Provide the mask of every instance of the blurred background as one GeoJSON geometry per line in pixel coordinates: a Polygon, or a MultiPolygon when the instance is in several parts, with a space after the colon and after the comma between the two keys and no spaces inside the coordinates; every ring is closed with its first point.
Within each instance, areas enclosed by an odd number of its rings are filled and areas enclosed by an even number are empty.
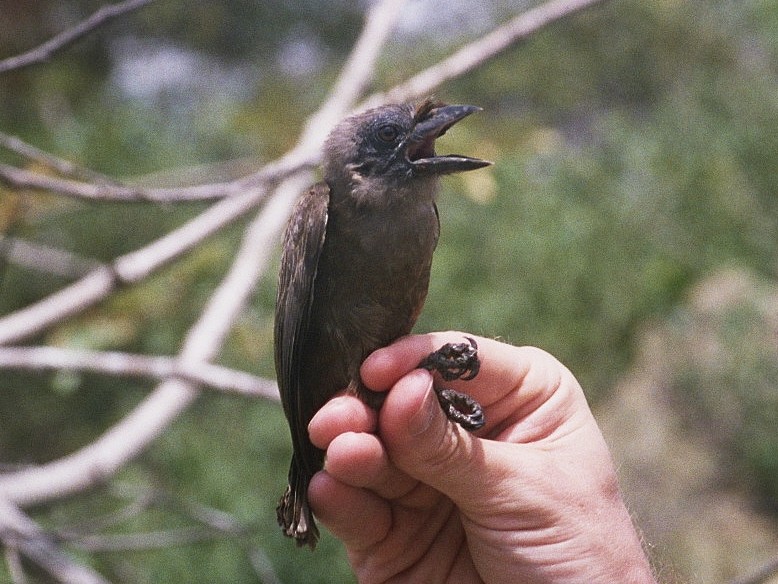
{"type": "MultiPolygon", "coordinates": [[[[438,98],[485,108],[441,141],[440,148],[495,160],[492,169],[445,179],[440,199],[442,230],[428,300],[416,330],[456,329],[541,347],[555,354],[578,376],[613,449],[626,497],[665,581],[720,583],[750,574],[778,553],[778,6],[761,0],[615,0],[557,23],[475,72],[440,89],[438,98]]],[[[228,179],[246,174],[293,146],[304,120],[322,100],[359,31],[365,1],[162,0],[113,22],[43,64],[0,76],[0,130],[97,171],[144,185],[179,185],[228,179]]],[[[353,582],[339,543],[327,535],[316,553],[297,549],[277,531],[274,507],[284,486],[291,446],[279,404],[207,392],[154,445],[103,489],[30,511],[43,526],[60,530],[123,510],[142,500],[148,504],[100,533],[108,535],[151,533],[189,525],[197,512],[224,512],[242,527],[239,534],[183,545],[110,547],[107,537],[67,548],[110,578],[122,582],[353,582]]],[[[237,223],[163,271],[34,339],[49,345],[173,355],[233,257],[244,223],[237,223]]],[[[86,445],[146,396],[154,383],[89,374],[0,372],[0,459],[5,470],[52,460],[86,445]]],[[[87,203],[39,192],[12,190],[0,182],[0,232],[70,253],[89,265],[139,248],[204,210],[206,204],[87,203]]],[[[374,88],[388,88],[529,6],[532,2],[416,0],[410,3],[379,64],[374,88]]],[[[89,0],[0,0],[0,58],[26,51],[95,11],[102,3],[89,0]]],[[[220,363],[271,378],[275,266],[234,328],[220,363]]],[[[0,288],[0,315],[28,305],[83,275],[79,261],[57,274],[4,259],[0,288]]],[[[24,164],[18,156],[0,150],[0,163],[24,164]]],[[[12,576],[0,565],[0,583],[12,576]]]]}

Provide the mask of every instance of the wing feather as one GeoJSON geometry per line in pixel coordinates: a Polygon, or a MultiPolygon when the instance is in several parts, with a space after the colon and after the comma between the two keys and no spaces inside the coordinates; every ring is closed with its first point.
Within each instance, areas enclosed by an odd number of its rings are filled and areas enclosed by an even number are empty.
{"type": "Polygon", "coordinates": [[[314,285],[326,232],[330,191],[324,182],[315,184],[298,202],[291,216],[285,233],[278,286],[275,319],[275,359],[277,379],[285,413],[293,430],[293,440],[296,453],[301,453],[310,448],[307,433],[307,423],[301,423],[300,387],[302,354],[311,316],[311,308],[314,296],[314,285]]]}

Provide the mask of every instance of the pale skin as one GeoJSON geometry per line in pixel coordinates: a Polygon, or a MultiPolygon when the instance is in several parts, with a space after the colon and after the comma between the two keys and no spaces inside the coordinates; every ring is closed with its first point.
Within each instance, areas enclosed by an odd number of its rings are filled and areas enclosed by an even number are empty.
{"type": "Polygon", "coordinates": [[[441,381],[413,366],[446,342],[463,342],[462,333],[437,333],[406,337],[370,355],[361,367],[362,380],[373,390],[390,392],[379,414],[351,395],[333,398],[315,415],[309,426],[311,441],[327,453],[325,469],[314,476],[309,488],[309,499],[317,517],[343,542],[358,581],[363,584],[392,583],[609,583],[656,584],[651,569],[621,496],[610,454],[577,381],[559,361],[539,349],[513,346],[476,336],[482,369],[474,380],[445,383],[449,387],[470,394],[484,406],[486,426],[472,435],[448,420],[440,409],[431,385],[441,381]]]}

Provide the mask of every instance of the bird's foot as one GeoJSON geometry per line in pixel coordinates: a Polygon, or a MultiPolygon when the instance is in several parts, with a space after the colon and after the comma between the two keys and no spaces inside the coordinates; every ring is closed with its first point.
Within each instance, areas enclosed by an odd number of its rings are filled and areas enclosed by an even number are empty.
{"type": "Polygon", "coordinates": [[[468,343],[447,343],[437,350],[431,353],[420,363],[418,367],[433,371],[437,371],[445,381],[452,381],[457,379],[470,380],[476,376],[480,369],[480,361],[477,354],[477,343],[471,337],[465,337],[468,343]]]}
{"type": "MultiPolygon", "coordinates": [[[[458,379],[471,380],[478,374],[480,367],[480,361],[477,354],[477,343],[471,337],[465,337],[468,343],[447,343],[436,351],[431,353],[417,366],[432,371],[437,371],[445,381],[452,381],[458,379]]],[[[477,430],[485,424],[485,418],[482,408],[479,403],[469,396],[451,389],[441,389],[435,388],[439,402],[447,417],[469,431],[477,430]]]]}
{"type": "Polygon", "coordinates": [[[480,429],[485,423],[485,417],[482,408],[478,402],[466,394],[449,389],[436,389],[438,400],[444,412],[449,419],[458,424],[467,431],[474,431],[480,429]]]}

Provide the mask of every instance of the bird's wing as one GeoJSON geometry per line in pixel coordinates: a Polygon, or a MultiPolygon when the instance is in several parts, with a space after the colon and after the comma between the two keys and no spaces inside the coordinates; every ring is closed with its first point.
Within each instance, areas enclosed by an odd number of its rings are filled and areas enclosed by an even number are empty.
{"type": "Polygon", "coordinates": [[[308,443],[307,424],[292,423],[300,418],[300,368],[303,346],[310,320],[310,315],[314,294],[314,283],[326,231],[330,190],[324,182],[314,185],[296,204],[285,233],[278,287],[275,320],[275,358],[277,379],[284,409],[294,435],[301,433],[305,436],[292,435],[296,449],[308,443]]]}

